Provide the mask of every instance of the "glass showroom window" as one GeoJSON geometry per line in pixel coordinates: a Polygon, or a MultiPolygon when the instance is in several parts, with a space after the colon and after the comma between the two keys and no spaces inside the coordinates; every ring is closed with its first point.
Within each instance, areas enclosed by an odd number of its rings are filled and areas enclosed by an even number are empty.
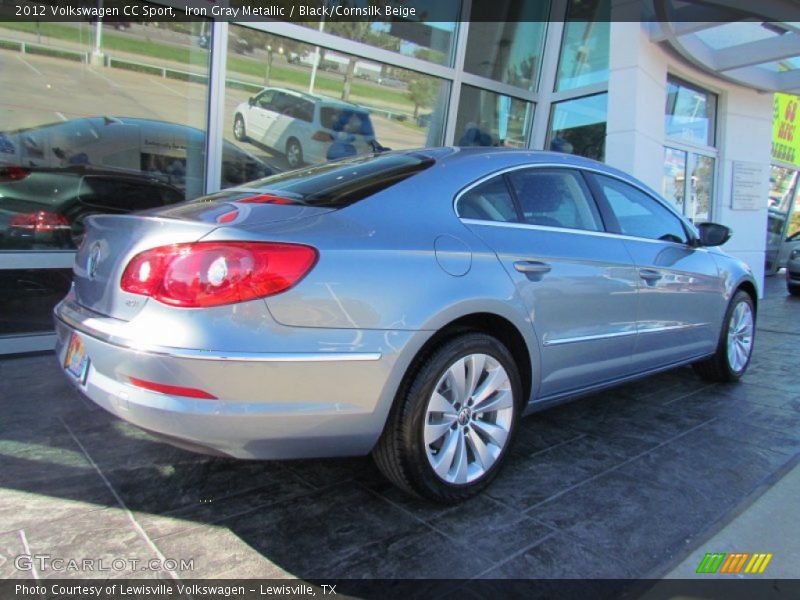
{"type": "Polygon", "coordinates": [[[713,195],[715,158],[705,155],[667,147],[665,151],[664,172],[662,183],[662,195],[669,200],[685,215],[695,223],[699,223],[711,220],[713,195]],[[687,182],[687,172],[691,174],[687,182]]]}
{"type": "Polygon", "coordinates": [[[667,99],[665,111],[665,128],[668,144],[665,149],[664,172],[662,183],[662,194],[692,221],[698,223],[710,220],[712,216],[716,153],[714,146],[716,105],[717,99],[715,95],[676,78],[669,77],[667,83],[667,99]]]}
{"type": "Polygon", "coordinates": [[[86,216],[101,213],[119,214],[196,197],[204,192],[209,55],[205,23],[101,23],[0,23],[0,58],[3,81],[14,85],[0,85],[0,216],[0,316],[0,347],[4,336],[52,330],[52,306],[69,291],[71,255],[83,235],[86,216]]]}
{"type": "Polygon", "coordinates": [[[472,22],[469,26],[464,71],[529,90],[535,90],[541,63],[549,7],[548,3],[537,0],[526,0],[518,2],[504,3],[502,14],[496,15],[498,22],[472,22]]]}
{"type": "Polygon", "coordinates": [[[667,86],[667,98],[665,116],[665,133],[668,138],[694,144],[712,147],[715,142],[715,120],[717,99],[715,95],[673,77],[668,77],[667,86]]]}
{"type": "Polygon", "coordinates": [[[607,94],[603,93],[561,102],[554,105],[551,111],[550,126],[546,147],[550,150],[583,156],[600,161],[604,161],[604,156],[607,115],[607,94]]]}
{"type": "MultiPolygon", "coordinates": [[[[278,171],[387,148],[410,148],[441,144],[449,87],[447,82],[430,76],[324,48],[319,48],[286,38],[233,25],[230,30],[232,38],[247,38],[251,52],[245,55],[228,53],[225,102],[226,146],[256,157],[278,171]],[[381,78],[392,79],[392,85],[380,82],[381,78]]],[[[232,185],[224,169],[236,169],[229,160],[223,164],[222,187],[232,185]]]]}
{"type": "Polygon", "coordinates": [[[573,89],[593,84],[607,82],[609,63],[610,9],[610,0],[570,0],[565,21],[557,74],[556,91],[573,89]]]}
{"type": "Polygon", "coordinates": [[[452,64],[456,25],[461,13],[461,0],[419,0],[412,3],[416,9],[416,16],[398,14],[391,17],[385,14],[386,7],[393,4],[389,2],[377,3],[367,0],[329,0],[328,7],[333,10],[338,5],[348,9],[366,9],[379,3],[383,12],[380,17],[373,17],[373,21],[359,21],[349,22],[333,20],[318,22],[302,22],[298,24],[347,39],[364,43],[372,46],[443,65],[452,64]]]}
{"type": "Polygon", "coordinates": [[[459,146],[503,146],[521,148],[526,146],[527,133],[533,116],[533,104],[519,99],[466,85],[461,88],[460,100],[456,124],[455,144],[459,146]]]}

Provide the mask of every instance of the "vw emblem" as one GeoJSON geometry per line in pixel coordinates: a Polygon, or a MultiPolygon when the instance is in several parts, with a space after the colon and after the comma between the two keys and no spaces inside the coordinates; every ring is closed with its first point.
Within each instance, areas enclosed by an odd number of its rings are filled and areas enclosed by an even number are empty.
{"type": "Polygon", "coordinates": [[[95,243],[91,248],[87,262],[87,270],[88,276],[90,280],[95,278],[98,266],[100,261],[101,249],[99,243],[95,243]]]}

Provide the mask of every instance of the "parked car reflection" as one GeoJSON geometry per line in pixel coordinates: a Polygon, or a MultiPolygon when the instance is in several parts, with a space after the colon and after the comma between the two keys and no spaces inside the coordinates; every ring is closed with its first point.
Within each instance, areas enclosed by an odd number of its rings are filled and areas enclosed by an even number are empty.
{"type": "MultiPolygon", "coordinates": [[[[120,214],[167,205],[200,195],[204,192],[205,170],[205,133],[201,130],[168,122],[126,117],[90,117],[9,132],[0,132],[0,249],[74,249],[83,235],[83,219],[89,215],[103,213],[120,214]]],[[[248,152],[226,142],[223,148],[221,180],[223,186],[234,186],[272,174],[272,168],[248,152]]]]}

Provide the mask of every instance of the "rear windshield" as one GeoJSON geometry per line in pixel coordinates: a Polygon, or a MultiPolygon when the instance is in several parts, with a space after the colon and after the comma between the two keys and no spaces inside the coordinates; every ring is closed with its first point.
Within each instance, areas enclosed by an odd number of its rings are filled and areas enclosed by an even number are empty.
{"type": "Polygon", "coordinates": [[[365,112],[359,111],[353,109],[323,106],[320,110],[320,118],[322,126],[335,131],[362,135],[367,136],[374,136],[374,131],[369,115],[365,112]]]}
{"type": "Polygon", "coordinates": [[[290,200],[292,204],[325,207],[342,208],[388,188],[430,167],[435,162],[431,157],[415,154],[378,154],[325,163],[311,167],[279,174],[236,188],[237,193],[249,188],[260,194],[269,194],[290,200]]]}

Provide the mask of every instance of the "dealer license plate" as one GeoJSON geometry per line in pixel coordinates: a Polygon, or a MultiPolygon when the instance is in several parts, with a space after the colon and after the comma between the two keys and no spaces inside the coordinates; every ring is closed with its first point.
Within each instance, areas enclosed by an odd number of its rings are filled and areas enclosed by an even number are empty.
{"type": "Polygon", "coordinates": [[[77,333],[72,333],[65,359],[65,368],[82,386],[85,382],[89,366],[89,359],[85,351],[85,347],[80,337],[77,333]]]}

